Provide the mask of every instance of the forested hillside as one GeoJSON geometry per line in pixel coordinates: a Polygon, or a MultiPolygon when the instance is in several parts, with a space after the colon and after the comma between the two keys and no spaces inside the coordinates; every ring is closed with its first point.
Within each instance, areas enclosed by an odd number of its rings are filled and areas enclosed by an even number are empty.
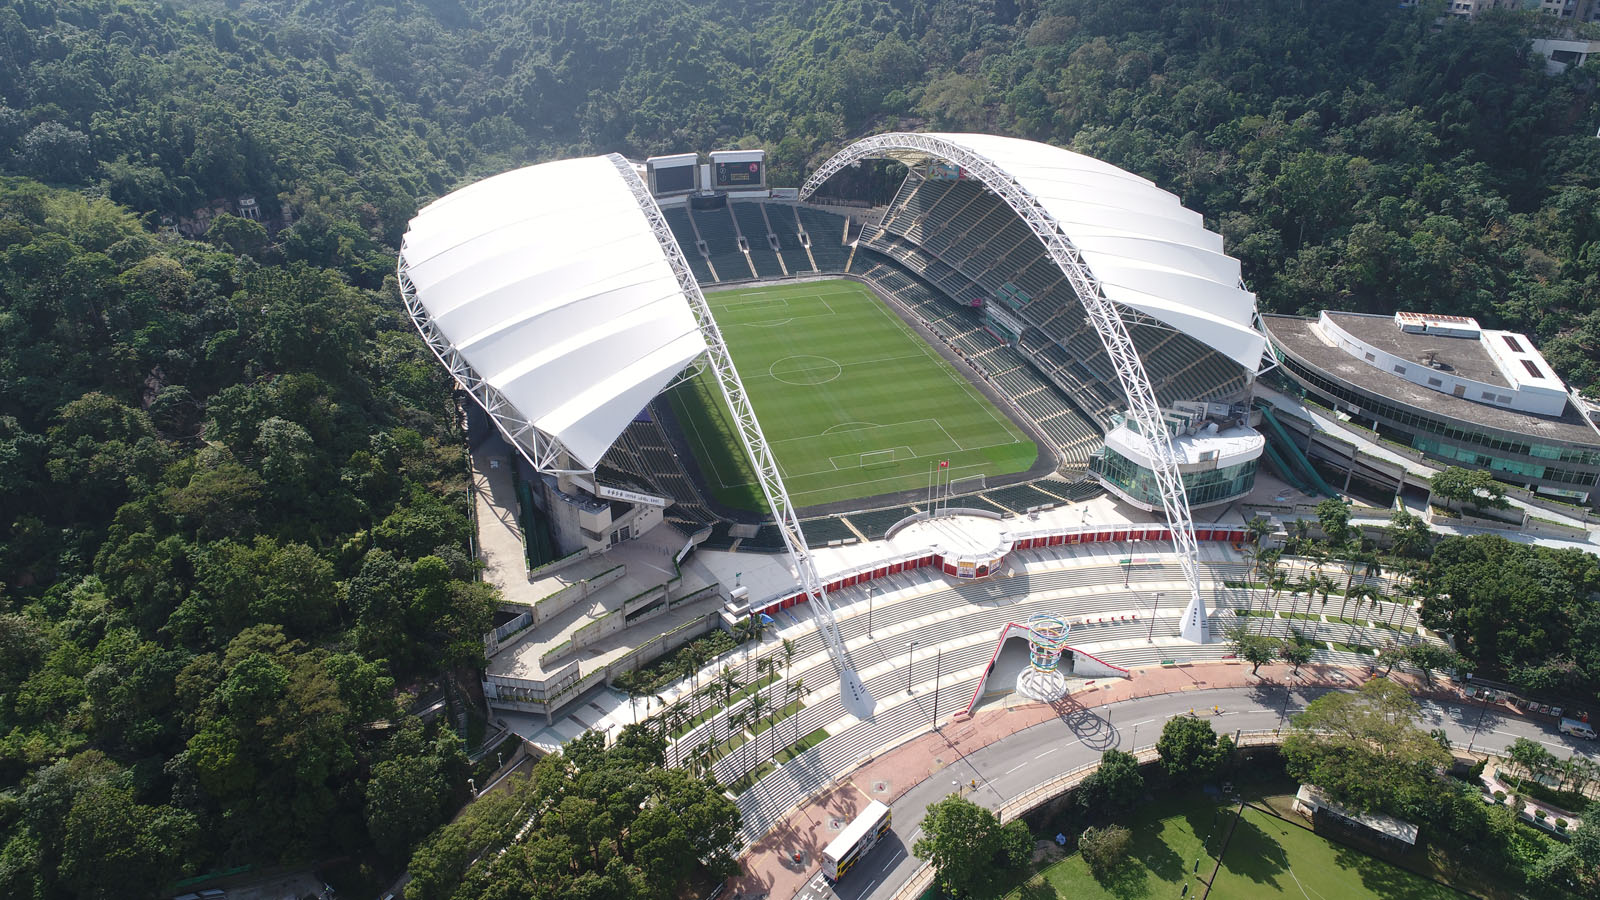
{"type": "Polygon", "coordinates": [[[416,207],[459,185],[522,163],[581,153],[768,147],[775,181],[790,184],[849,138],[892,127],[988,130],[1062,143],[1146,175],[1208,216],[1269,309],[1437,310],[1537,333],[1553,363],[1580,386],[1600,381],[1600,65],[1550,78],[1527,50],[1543,19],[1510,14],[1433,26],[1437,8],[1401,11],[1392,0],[354,0],[0,0],[0,275],[0,897],[143,897],[181,877],[238,865],[354,858],[386,876],[460,801],[466,763],[454,732],[402,714],[410,694],[476,662],[492,599],[472,575],[463,472],[448,383],[404,319],[392,279],[395,247],[416,207]]]}

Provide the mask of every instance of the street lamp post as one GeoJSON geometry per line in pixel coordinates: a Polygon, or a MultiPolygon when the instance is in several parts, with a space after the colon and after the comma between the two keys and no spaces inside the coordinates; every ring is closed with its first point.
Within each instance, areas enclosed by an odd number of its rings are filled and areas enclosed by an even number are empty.
{"type": "Polygon", "coordinates": [[[869,606],[867,624],[867,633],[870,638],[873,634],[872,625],[872,617],[874,590],[874,586],[868,585],[866,589],[868,602],[869,606]]]}
{"type": "Polygon", "coordinates": [[[1485,697],[1480,698],[1480,713],[1469,741],[1467,752],[1471,753],[1476,736],[1479,732],[1488,707],[1488,697],[1486,693],[1485,697]]]}
{"type": "Polygon", "coordinates": [[[1159,605],[1165,593],[1158,591],[1155,596],[1155,601],[1151,613],[1151,620],[1147,632],[1147,643],[1153,643],[1153,630],[1159,605]]]}
{"type": "Polygon", "coordinates": [[[907,689],[908,693],[914,693],[912,685],[912,668],[913,654],[917,641],[913,640],[908,643],[907,648],[908,653],[907,672],[907,689]]]}
{"type": "Polygon", "coordinates": [[[942,646],[937,650],[936,663],[936,679],[935,694],[933,700],[933,726],[936,731],[939,727],[938,716],[938,708],[940,677],[942,670],[942,646]]]}

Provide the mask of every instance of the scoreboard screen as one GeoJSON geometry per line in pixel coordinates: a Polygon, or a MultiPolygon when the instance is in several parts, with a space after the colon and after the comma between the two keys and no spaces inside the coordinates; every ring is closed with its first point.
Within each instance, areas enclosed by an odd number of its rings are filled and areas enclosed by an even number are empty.
{"type": "Polygon", "coordinates": [[[718,162],[714,167],[714,185],[719,188],[740,188],[747,187],[758,188],[765,183],[762,168],[762,163],[757,160],[747,162],[718,162]]]}
{"type": "Polygon", "coordinates": [[[662,194],[692,191],[695,187],[695,165],[684,165],[682,166],[659,167],[654,169],[657,192],[662,194]]]}

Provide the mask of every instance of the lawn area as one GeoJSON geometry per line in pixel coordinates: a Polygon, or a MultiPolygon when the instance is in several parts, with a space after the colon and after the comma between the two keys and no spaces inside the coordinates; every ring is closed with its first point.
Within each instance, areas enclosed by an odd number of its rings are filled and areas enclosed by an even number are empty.
{"type": "MultiPolygon", "coordinates": [[[[952,479],[981,475],[991,478],[1027,470],[1039,453],[1027,436],[865,286],[846,279],[783,285],[766,285],[710,293],[706,295],[795,504],[806,506],[926,487],[931,467],[947,460],[952,479]]],[[[714,498],[731,507],[765,510],[765,503],[710,370],[671,391],[670,399],[714,498]]]]}
{"type": "Polygon", "coordinates": [[[789,747],[779,751],[776,757],[779,763],[784,763],[806,751],[828,737],[828,733],[825,729],[819,728],[805,736],[799,741],[789,747]]]}
{"type": "Polygon", "coordinates": [[[1247,807],[1230,841],[1210,895],[1215,900],[1251,900],[1282,897],[1297,900],[1337,900],[1371,898],[1386,900],[1459,900],[1467,895],[1437,884],[1354,849],[1335,844],[1302,827],[1247,807]]]}
{"type": "MultiPolygon", "coordinates": [[[[1214,860],[1202,850],[1202,838],[1212,833],[1214,821],[1219,829],[1225,825],[1233,808],[1219,804],[1197,791],[1177,796],[1165,803],[1142,804],[1126,824],[1133,834],[1133,844],[1129,862],[1104,882],[1095,880],[1080,856],[1075,853],[1046,868],[1039,876],[1055,888],[1058,897],[1074,900],[1134,900],[1178,897],[1186,881],[1191,884],[1190,895],[1203,888],[1193,873],[1195,859],[1201,856],[1200,874],[1209,876],[1214,860]]],[[[1024,888],[1007,895],[1008,900],[1030,896],[1024,888]]],[[[1213,843],[1220,838],[1212,834],[1213,843]]]]}
{"type": "MultiPolygon", "coordinates": [[[[1467,896],[1359,851],[1330,842],[1307,829],[1247,806],[1226,848],[1223,861],[1209,894],[1210,900],[1268,900],[1285,896],[1294,900],[1457,900],[1467,896]]],[[[1103,881],[1093,877],[1079,854],[1075,853],[1044,868],[1030,882],[1044,881],[1055,893],[1027,885],[1007,895],[1007,900],[1025,900],[1052,896],[1066,900],[1148,900],[1203,896],[1217,860],[1205,848],[1216,851],[1233,817],[1236,803],[1220,804],[1196,791],[1166,797],[1162,802],[1141,805],[1125,824],[1133,834],[1132,853],[1121,869],[1103,881]]]]}

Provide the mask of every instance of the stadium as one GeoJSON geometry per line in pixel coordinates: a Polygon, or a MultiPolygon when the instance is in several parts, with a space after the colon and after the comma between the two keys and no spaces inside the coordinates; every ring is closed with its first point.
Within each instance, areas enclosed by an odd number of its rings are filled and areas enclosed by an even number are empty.
{"type": "MultiPolygon", "coordinates": [[[[1296,597],[1258,589],[1249,575],[1254,550],[1284,536],[1276,515],[1303,517],[1329,489],[1327,461],[1308,458],[1293,432],[1295,397],[1263,396],[1259,380],[1283,359],[1219,234],[1152,181],[1083,155],[1035,142],[980,134],[881,134],[852,143],[817,168],[800,189],[769,188],[761,149],[630,159],[615,155],[547,162],[490,178],[434,201],[413,219],[399,259],[400,290],[418,330],[458,383],[472,454],[481,560],[503,598],[494,631],[485,636],[484,700],[498,724],[549,750],[578,735],[658,715],[673,736],[670,760],[713,772],[738,795],[748,844],[841,764],[986,703],[1049,699],[1088,679],[1120,678],[1131,668],[1228,656],[1224,632],[1236,624],[1311,641],[1326,661],[1371,659],[1375,621],[1295,614],[1296,597]],[[734,649],[696,655],[713,630],[741,641],[734,649]]],[[[1410,605],[1376,602],[1372,609],[1404,622],[1410,605]]],[[[1437,640],[1414,626],[1380,640],[1437,640]]]]}

